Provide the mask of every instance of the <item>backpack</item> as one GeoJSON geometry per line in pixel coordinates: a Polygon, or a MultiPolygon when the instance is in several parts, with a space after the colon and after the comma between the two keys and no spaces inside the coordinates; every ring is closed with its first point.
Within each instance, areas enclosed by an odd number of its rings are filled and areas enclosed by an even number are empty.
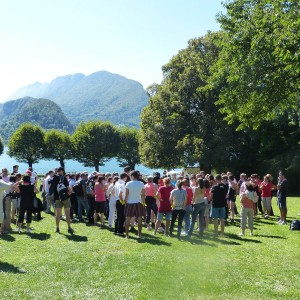
{"type": "Polygon", "coordinates": [[[300,230],[300,220],[293,220],[290,225],[290,230],[300,230]]]}
{"type": "Polygon", "coordinates": [[[95,195],[94,190],[94,183],[93,181],[89,181],[87,184],[86,189],[86,193],[88,196],[92,196],[93,197],[95,195]]]}
{"type": "Polygon", "coordinates": [[[59,197],[60,200],[63,201],[69,198],[68,190],[64,184],[63,182],[64,176],[61,176],[60,180],[57,186],[57,190],[59,197]]]}
{"type": "Polygon", "coordinates": [[[82,185],[80,181],[78,181],[73,185],[73,189],[72,187],[74,193],[75,193],[76,196],[83,196],[83,189],[82,185]]]}

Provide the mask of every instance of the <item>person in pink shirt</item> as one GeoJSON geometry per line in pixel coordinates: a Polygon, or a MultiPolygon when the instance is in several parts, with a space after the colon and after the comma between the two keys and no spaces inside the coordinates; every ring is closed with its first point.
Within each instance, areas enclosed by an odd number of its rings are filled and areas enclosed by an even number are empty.
{"type": "Polygon", "coordinates": [[[151,212],[152,210],[155,215],[155,219],[157,216],[157,210],[158,210],[156,202],[156,194],[158,190],[158,188],[157,184],[153,183],[153,178],[154,177],[150,176],[148,177],[147,178],[147,182],[145,185],[145,191],[146,215],[146,220],[147,230],[152,230],[150,222],[151,216],[151,212]]]}
{"type": "Polygon", "coordinates": [[[95,183],[94,191],[95,195],[95,205],[94,218],[94,222],[95,226],[97,223],[98,215],[100,212],[100,219],[101,225],[99,226],[103,227],[104,225],[104,216],[106,199],[105,194],[106,190],[105,183],[105,178],[104,176],[100,176],[99,178],[98,176],[98,182],[95,183]]]}

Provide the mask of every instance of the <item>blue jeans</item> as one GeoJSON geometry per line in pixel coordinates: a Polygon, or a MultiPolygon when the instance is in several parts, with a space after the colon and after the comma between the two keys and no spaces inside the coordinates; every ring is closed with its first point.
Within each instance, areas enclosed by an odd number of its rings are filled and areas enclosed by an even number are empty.
{"type": "Polygon", "coordinates": [[[185,229],[185,233],[187,234],[190,227],[190,216],[192,209],[192,205],[187,205],[186,207],[184,219],[185,224],[184,229],[185,229]]]}
{"type": "Polygon", "coordinates": [[[201,202],[203,203],[195,204],[194,206],[192,214],[192,220],[190,228],[189,229],[188,234],[190,237],[193,231],[197,218],[198,214],[199,216],[199,220],[200,224],[199,231],[200,236],[202,236],[204,231],[205,225],[205,221],[204,217],[206,206],[205,202],[201,202]]]}
{"type": "Polygon", "coordinates": [[[81,196],[76,196],[78,204],[78,219],[81,220],[82,220],[82,208],[84,208],[86,212],[86,216],[88,216],[89,207],[88,206],[88,201],[83,198],[85,197],[81,196]]]}

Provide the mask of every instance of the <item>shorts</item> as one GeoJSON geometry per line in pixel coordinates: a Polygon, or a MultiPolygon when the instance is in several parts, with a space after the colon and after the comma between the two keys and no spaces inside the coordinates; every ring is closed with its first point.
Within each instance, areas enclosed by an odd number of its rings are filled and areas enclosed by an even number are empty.
{"type": "Polygon", "coordinates": [[[262,197],[262,201],[263,207],[264,209],[268,209],[268,212],[271,208],[271,201],[272,197],[262,197]]]}
{"type": "Polygon", "coordinates": [[[172,212],[168,212],[164,213],[162,212],[158,212],[157,215],[157,220],[159,221],[163,221],[163,218],[165,214],[165,218],[167,221],[171,221],[172,217],[172,212]]]}
{"type": "Polygon", "coordinates": [[[62,201],[60,200],[55,200],[55,208],[63,208],[63,206],[66,210],[66,208],[70,208],[71,207],[71,203],[70,198],[67,199],[62,201]]]}
{"type": "Polygon", "coordinates": [[[95,201],[95,212],[98,213],[104,213],[105,211],[105,206],[106,202],[104,201],[99,202],[95,201]]]}
{"type": "Polygon", "coordinates": [[[286,198],[278,198],[278,202],[277,200],[279,208],[286,208],[287,207],[286,202],[286,198]]]}
{"type": "Polygon", "coordinates": [[[212,207],[211,209],[210,216],[211,218],[216,219],[224,219],[226,218],[225,207],[217,208],[212,207]]]}
{"type": "Polygon", "coordinates": [[[134,203],[132,204],[126,204],[125,207],[125,217],[134,217],[138,218],[141,217],[145,215],[145,211],[144,206],[140,203],[134,203]]]}

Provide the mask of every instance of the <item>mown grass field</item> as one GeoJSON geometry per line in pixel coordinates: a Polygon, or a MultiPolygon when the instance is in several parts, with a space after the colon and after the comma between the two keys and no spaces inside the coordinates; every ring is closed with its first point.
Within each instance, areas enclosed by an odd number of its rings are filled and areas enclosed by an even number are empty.
{"type": "MultiPolygon", "coordinates": [[[[133,233],[129,240],[114,235],[107,229],[87,226],[81,223],[73,224],[75,235],[68,234],[66,223],[62,221],[60,234],[55,233],[54,216],[43,214],[43,220],[32,224],[33,230],[31,234],[19,234],[15,231],[11,234],[0,237],[0,299],[208,299],[300,299],[300,255],[299,246],[300,232],[290,231],[288,225],[278,225],[275,217],[266,220],[260,217],[255,219],[255,234],[252,238],[247,231],[244,237],[237,236],[240,231],[238,225],[225,227],[225,237],[213,238],[212,225],[202,241],[195,234],[190,240],[173,238],[167,238],[160,234],[154,236],[143,228],[143,238],[138,241],[133,233]]],[[[290,197],[288,201],[289,213],[289,222],[293,219],[300,218],[300,198],[290,197]]],[[[274,213],[278,216],[278,209],[273,202],[274,213]]]]}

